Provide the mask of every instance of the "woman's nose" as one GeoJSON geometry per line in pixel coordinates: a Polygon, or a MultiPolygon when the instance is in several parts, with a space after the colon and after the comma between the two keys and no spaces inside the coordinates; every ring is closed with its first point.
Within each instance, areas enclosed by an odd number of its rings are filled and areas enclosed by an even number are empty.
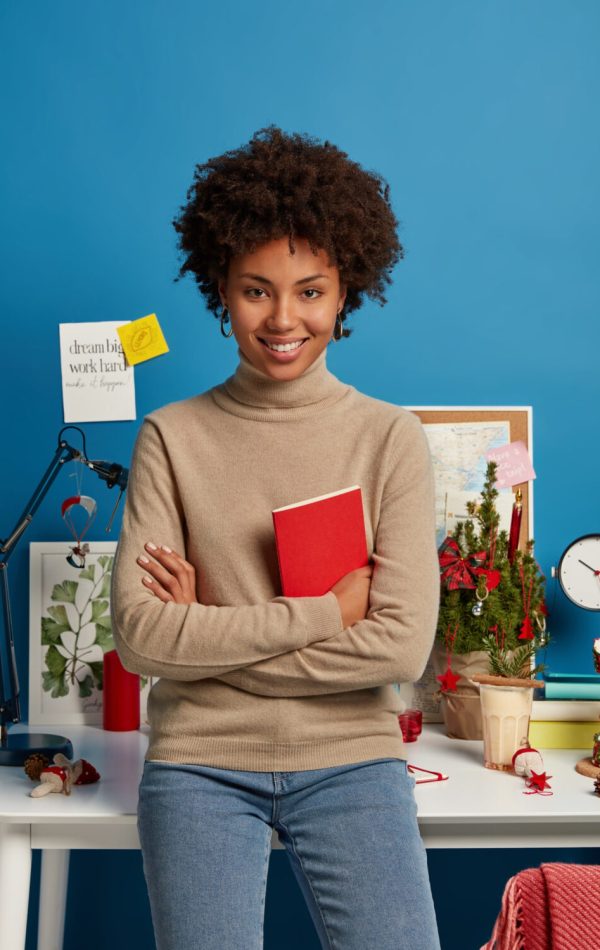
{"type": "Polygon", "coordinates": [[[293,327],[298,322],[293,313],[293,305],[290,303],[285,303],[281,302],[274,305],[268,322],[273,331],[276,332],[279,330],[286,331],[293,327]]]}

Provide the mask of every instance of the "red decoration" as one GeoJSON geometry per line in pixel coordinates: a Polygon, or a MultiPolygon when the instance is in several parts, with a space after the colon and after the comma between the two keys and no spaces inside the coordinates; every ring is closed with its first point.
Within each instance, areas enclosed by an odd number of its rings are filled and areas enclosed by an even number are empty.
{"type": "Polygon", "coordinates": [[[552,776],[547,776],[546,772],[538,773],[531,771],[531,775],[526,784],[530,788],[537,792],[541,792],[546,788],[551,788],[547,780],[548,778],[552,778],[552,776]]]}
{"type": "Polygon", "coordinates": [[[40,776],[48,773],[52,773],[58,776],[64,784],[66,779],[67,775],[66,769],[57,765],[48,765],[40,772],[40,776]]]}
{"type": "Polygon", "coordinates": [[[456,685],[461,676],[456,674],[449,667],[444,673],[436,676],[436,679],[440,681],[441,685],[442,691],[456,691],[456,685]]]}
{"type": "Polygon", "coordinates": [[[547,780],[553,776],[548,776],[545,771],[535,771],[535,769],[542,769],[544,764],[540,752],[536,749],[526,745],[516,751],[512,758],[513,768],[516,774],[525,777],[527,788],[523,790],[523,794],[540,794],[546,796],[553,795],[547,780]]]}
{"type": "Polygon", "coordinates": [[[104,653],[103,702],[103,729],[113,731],[128,731],[137,730],[140,725],[140,676],[127,671],[122,665],[116,649],[104,653]]]}
{"type": "Polygon", "coordinates": [[[524,612],[525,616],[524,621],[520,628],[521,632],[518,639],[529,640],[534,639],[535,634],[533,628],[530,617],[530,605],[533,581],[533,576],[530,580],[528,594],[525,593],[525,586],[523,565],[519,563],[519,571],[521,579],[524,612]]]}
{"type": "Polygon", "coordinates": [[[95,783],[100,779],[100,775],[93,765],[84,759],[81,759],[82,770],[79,776],[73,784],[78,785],[82,785],[95,783]]]}
{"type": "Polygon", "coordinates": [[[517,489],[513,505],[507,556],[510,563],[513,563],[516,550],[518,546],[522,514],[522,494],[521,489],[517,489]]]}
{"type": "Polygon", "coordinates": [[[501,572],[496,570],[482,568],[478,568],[473,572],[478,575],[486,575],[486,586],[488,591],[493,589],[498,586],[501,580],[501,572]]]}
{"type": "Polygon", "coordinates": [[[452,635],[448,626],[445,632],[445,641],[447,657],[447,669],[444,674],[437,675],[436,678],[440,681],[442,691],[456,691],[456,684],[461,677],[453,673],[451,669],[451,654],[458,630],[459,622],[457,621],[452,635]]]}
{"type": "Polygon", "coordinates": [[[529,640],[534,639],[535,633],[529,616],[527,616],[524,621],[520,628],[521,632],[518,638],[521,639],[525,639],[529,640]]]}
{"type": "Polygon", "coordinates": [[[459,588],[475,588],[477,584],[477,568],[481,568],[487,559],[487,552],[483,550],[463,558],[456,540],[447,536],[438,549],[439,561],[442,570],[441,579],[446,582],[448,590],[453,590],[459,588]]]}

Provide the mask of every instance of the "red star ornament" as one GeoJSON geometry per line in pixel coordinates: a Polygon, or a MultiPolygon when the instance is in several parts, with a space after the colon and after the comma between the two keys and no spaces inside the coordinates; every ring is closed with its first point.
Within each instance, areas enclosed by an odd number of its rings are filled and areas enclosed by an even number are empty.
{"type": "Polygon", "coordinates": [[[549,782],[546,780],[553,776],[547,776],[546,772],[538,773],[532,770],[530,780],[528,784],[530,788],[534,788],[537,790],[542,791],[546,788],[550,788],[549,782]]]}
{"type": "Polygon", "coordinates": [[[456,674],[449,668],[442,674],[437,675],[436,677],[441,684],[442,691],[457,691],[456,685],[461,676],[456,674]]]}
{"type": "Polygon", "coordinates": [[[528,614],[520,628],[521,632],[518,638],[523,639],[529,640],[534,639],[534,632],[530,617],[528,614]]]}

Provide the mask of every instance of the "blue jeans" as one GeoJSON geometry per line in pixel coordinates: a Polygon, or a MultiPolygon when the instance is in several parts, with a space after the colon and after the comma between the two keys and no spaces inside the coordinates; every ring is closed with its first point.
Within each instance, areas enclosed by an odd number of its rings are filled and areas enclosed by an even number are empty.
{"type": "Polygon", "coordinates": [[[140,786],[137,824],[157,950],[262,950],[265,897],[273,827],[284,845],[324,950],[439,950],[440,944],[428,873],[426,852],[418,828],[413,776],[407,771],[405,759],[385,758],[320,769],[286,772],[228,770],[201,765],[145,760],[140,786]]]}

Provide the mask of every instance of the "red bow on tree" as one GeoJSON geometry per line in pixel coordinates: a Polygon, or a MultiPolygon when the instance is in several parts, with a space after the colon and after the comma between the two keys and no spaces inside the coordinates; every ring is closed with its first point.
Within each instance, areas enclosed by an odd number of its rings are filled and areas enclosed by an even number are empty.
{"type": "Polygon", "coordinates": [[[460,588],[468,588],[472,589],[476,587],[478,576],[482,574],[486,575],[486,586],[489,591],[494,588],[500,583],[501,575],[499,571],[483,568],[489,554],[484,550],[472,554],[465,558],[462,557],[459,546],[455,539],[447,537],[438,548],[439,562],[442,570],[441,579],[446,582],[448,591],[460,588]]]}

